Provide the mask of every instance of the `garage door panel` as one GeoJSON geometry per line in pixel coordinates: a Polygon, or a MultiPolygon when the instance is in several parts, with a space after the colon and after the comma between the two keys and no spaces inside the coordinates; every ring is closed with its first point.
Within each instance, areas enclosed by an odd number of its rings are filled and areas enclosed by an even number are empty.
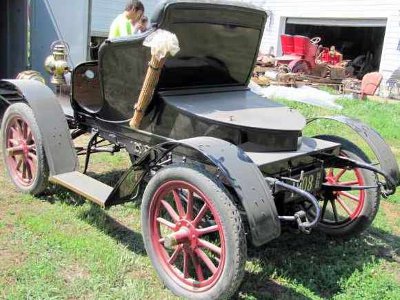
{"type": "Polygon", "coordinates": [[[287,18],[287,24],[309,25],[320,26],[330,26],[353,27],[385,27],[387,23],[387,19],[348,19],[334,18],[330,19],[320,18],[287,18]]]}

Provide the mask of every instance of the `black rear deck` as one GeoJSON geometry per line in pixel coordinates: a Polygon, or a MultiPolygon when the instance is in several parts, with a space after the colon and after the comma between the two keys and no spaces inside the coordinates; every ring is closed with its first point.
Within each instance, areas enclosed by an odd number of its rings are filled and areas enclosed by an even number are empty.
{"type": "Polygon", "coordinates": [[[305,118],[298,112],[276,102],[261,97],[248,90],[223,92],[217,93],[194,93],[190,90],[186,91],[181,91],[173,93],[160,93],[167,104],[175,107],[182,112],[208,121],[212,123],[223,123],[232,126],[236,126],[245,129],[275,130],[284,131],[300,131],[305,127],[306,123],[305,118]]]}
{"type": "Polygon", "coordinates": [[[185,139],[202,136],[209,136],[225,140],[239,146],[246,144],[253,146],[248,151],[261,152],[296,151],[301,140],[302,131],[306,124],[305,118],[298,112],[273,101],[265,99],[253,93],[245,87],[233,89],[229,88],[216,91],[212,89],[194,89],[164,92],[159,93],[162,103],[163,110],[156,124],[150,124],[145,130],[177,140],[185,139]]]}

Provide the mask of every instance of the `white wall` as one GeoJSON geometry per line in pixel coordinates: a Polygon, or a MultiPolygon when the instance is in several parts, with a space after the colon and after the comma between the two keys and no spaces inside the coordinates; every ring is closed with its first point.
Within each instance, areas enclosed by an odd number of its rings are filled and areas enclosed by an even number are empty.
{"type": "Polygon", "coordinates": [[[294,0],[258,0],[253,2],[268,10],[272,11],[272,15],[271,26],[265,30],[262,46],[262,50],[267,51],[272,45],[276,51],[280,49],[279,35],[284,32],[284,25],[287,17],[320,18],[358,18],[362,19],[375,18],[387,18],[387,25],[383,48],[380,71],[387,80],[396,69],[400,68],[400,51],[397,49],[400,41],[400,0],[342,0],[334,1],[306,0],[302,1],[294,0]]]}
{"type": "MultiPolygon", "coordinates": [[[[123,12],[127,1],[125,0],[92,0],[92,4],[91,25],[92,36],[107,36],[110,26],[112,22],[115,17],[123,12]]],[[[153,12],[156,5],[159,1],[157,0],[141,0],[145,7],[145,14],[150,18],[153,12]]]]}

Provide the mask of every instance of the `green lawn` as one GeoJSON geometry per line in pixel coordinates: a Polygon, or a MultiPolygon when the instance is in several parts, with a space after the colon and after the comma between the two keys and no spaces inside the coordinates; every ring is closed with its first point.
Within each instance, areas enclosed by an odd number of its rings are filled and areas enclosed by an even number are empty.
{"type": "MultiPolygon", "coordinates": [[[[61,188],[53,188],[52,193],[39,199],[17,193],[2,172],[0,179],[0,299],[174,299],[170,292],[160,284],[143,247],[140,225],[140,208],[132,203],[115,207],[105,211],[85,202],[79,197],[61,188]]],[[[399,193],[382,202],[380,211],[372,227],[360,237],[349,241],[336,241],[318,233],[307,236],[286,232],[278,239],[258,249],[250,249],[245,278],[237,296],[241,299],[400,299],[400,194],[399,193]]],[[[302,104],[285,103],[300,110],[307,116],[343,114],[359,118],[374,127],[388,140],[400,163],[400,105],[341,100],[344,109],[340,112],[329,111],[302,104]]],[[[126,152],[113,156],[104,154],[94,155],[90,171],[98,178],[108,183],[114,182],[129,163],[126,152]]],[[[344,135],[347,131],[339,126],[322,122],[306,131],[310,135],[329,132],[344,135]]]]}

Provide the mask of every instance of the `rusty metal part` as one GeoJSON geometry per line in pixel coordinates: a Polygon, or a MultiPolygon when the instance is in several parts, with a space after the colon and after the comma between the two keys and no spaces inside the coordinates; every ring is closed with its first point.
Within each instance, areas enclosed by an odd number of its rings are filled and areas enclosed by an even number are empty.
{"type": "Polygon", "coordinates": [[[346,69],[344,67],[340,66],[331,66],[330,69],[330,78],[333,80],[344,80],[342,79],[346,78],[346,69]]]}

